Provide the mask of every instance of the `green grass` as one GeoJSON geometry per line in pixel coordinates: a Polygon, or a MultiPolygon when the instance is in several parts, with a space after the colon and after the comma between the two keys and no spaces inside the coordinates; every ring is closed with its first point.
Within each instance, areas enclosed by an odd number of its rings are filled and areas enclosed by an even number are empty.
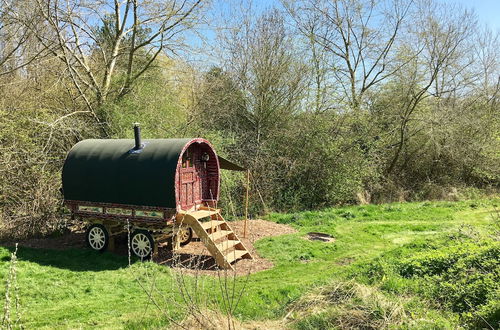
{"type": "MultiPolygon", "coordinates": [[[[438,242],[456,232],[462,224],[471,225],[478,233],[487,232],[491,222],[491,211],[500,205],[499,199],[456,202],[429,202],[358,206],[326,209],[321,211],[286,214],[269,214],[268,220],[293,226],[298,233],[262,239],[255,244],[259,254],[273,261],[276,267],[251,275],[247,283],[245,278],[238,279],[237,286],[246,285],[245,293],[235,314],[242,320],[281,319],[305,294],[334,281],[355,281],[372,288],[390,300],[404,299],[404,307],[411,310],[412,317],[426,322],[434,320],[443,327],[456,327],[460,321],[455,312],[439,304],[429,305],[430,297],[418,291],[419,278],[409,278],[393,275],[388,279],[370,272],[380,260],[388,260],[387,265],[401,256],[417,251],[426,252],[428,242],[438,242]],[[337,240],[332,244],[304,240],[304,235],[312,230],[332,234],[337,240]]],[[[168,323],[152,305],[137,280],[143,278],[146,271],[155,273],[156,286],[167,292],[172,290],[175,281],[169,268],[151,263],[135,263],[129,268],[127,258],[109,253],[99,254],[89,250],[41,250],[19,247],[17,270],[22,311],[21,320],[26,328],[44,327],[55,328],[99,327],[104,328],[144,328],[164,326],[168,323]]],[[[0,275],[4,282],[8,273],[11,248],[0,247],[0,275]]],[[[311,324],[320,324],[336,312],[326,310],[323,317],[316,315],[311,324]]],[[[182,311],[171,306],[168,312],[176,318],[182,318],[182,311]]],[[[309,320],[297,322],[297,327],[308,328],[309,320]]],[[[1,285],[0,294],[5,296],[5,285],[1,285]]],[[[216,283],[217,279],[210,278],[205,281],[216,283]]]]}

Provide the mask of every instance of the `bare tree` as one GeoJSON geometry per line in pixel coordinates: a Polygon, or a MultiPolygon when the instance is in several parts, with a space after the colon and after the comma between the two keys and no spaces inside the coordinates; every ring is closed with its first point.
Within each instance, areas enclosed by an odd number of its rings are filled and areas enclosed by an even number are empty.
{"type": "Polygon", "coordinates": [[[316,114],[336,108],[336,93],[332,93],[335,89],[334,82],[330,77],[329,73],[335,60],[331,58],[329,51],[318,42],[316,37],[317,21],[319,18],[320,13],[314,13],[308,20],[302,23],[298,28],[299,36],[301,33],[305,36],[304,45],[303,56],[309,59],[310,67],[310,78],[307,98],[310,102],[306,110],[313,109],[316,114]]]}
{"type": "Polygon", "coordinates": [[[484,93],[492,103],[498,102],[500,91],[500,61],[498,54],[500,51],[500,30],[495,32],[484,26],[477,34],[474,44],[474,61],[476,65],[474,69],[480,73],[480,78],[478,81],[478,89],[484,93]]]}
{"type": "Polygon", "coordinates": [[[22,1],[0,0],[0,76],[15,72],[27,66],[42,57],[46,55],[46,50],[42,47],[37,47],[34,38],[33,29],[40,20],[37,12],[29,1],[22,1]]]}
{"type": "Polygon", "coordinates": [[[407,18],[414,0],[379,1],[369,0],[337,0],[333,1],[317,0],[289,1],[282,0],[285,6],[303,35],[317,43],[331,54],[331,76],[340,87],[339,94],[344,96],[338,101],[348,104],[352,109],[359,109],[363,101],[363,97],[366,92],[395,73],[400,68],[391,64],[396,43],[404,28],[403,24],[407,18]]]}
{"type": "Polygon", "coordinates": [[[257,21],[245,20],[242,25],[232,30],[223,43],[228,56],[225,66],[235,83],[237,89],[244,95],[244,102],[241,107],[242,111],[237,114],[246,131],[253,134],[252,140],[258,144],[275,129],[283,125],[290,116],[297,111],[302,99],[306,68],[304,64],[297,58],[293,48],[293,39],[285,25],[284,17],[277,11],[273,10],[260,17],[257,21]]]}
{"type": "MultiPolygon", "coordinates": [[[[77,0],[60,1],[56,0],[35,0],[47,26],[54,32],[57,48],[53,53],[65,64],[70,79],[88,109],[99,122],[105,120],[105,116],[97,111],[110,96],[120,97],[128,93],[136,80],[142,76],[153,64],[159,55],[169,51],[173,53],[183,46],[182,37],[185,31],[193,28],[202,13],[202,0],[164,1],[130,0],[101,0],[97,1],[77,0]]],[[[48,48],[52,48],[52,41],[40,36],[38,40],[48,48]]]]}
{"type": "Polygon", "coordinates": [[[398,105],[397,128],[395,132],[397,142],[392,146],[395,150],[387,168],[387,175],[393,172],[404,149],[412,135],[423,129],[423,125],[428,125],[427,121],[422,121],[421,126],[413,126],[413,131],[410,130],[410,123],[416,119],[417,110],[424,100],[432,97],[437,102],[441,101],[446,94],[456,94],[462,86],[467,85],[468,79],[463,78],[463,73],[472,63],[471,59],[466,58],[465,54],[470,45],[471,37],[476,29],[476,23],[475,16],[466,10],[451,10],[446,6],[426,1],[422,3],[414,19],[415,27],[412,32],[412,37],[408,39],[403,48],[405,54],[409,54],[411,60],[407,66],[399,72],[397,81],[401,104],[398,105]]]}

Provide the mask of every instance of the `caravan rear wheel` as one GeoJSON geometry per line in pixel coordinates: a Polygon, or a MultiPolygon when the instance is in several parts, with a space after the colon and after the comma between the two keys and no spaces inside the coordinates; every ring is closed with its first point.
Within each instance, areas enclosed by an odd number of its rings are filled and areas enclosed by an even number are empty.
{"type": "Polygon", "coordinates": [[[90,247],[94,250],[101,252],[107,249],[109,241],[109,234],[107,230],[103,225],[99,224],[93,224],[87,229],[86,234],[86,241],[89,247],[90,247]]]}
{"type": "Polygon", "coordinates": [[[178,236],[179,242],[179,244],[182,246],[187,245],[191,240],[193,235],[192,230],[190,227],[183,226],[179,228],[178,236]]]}

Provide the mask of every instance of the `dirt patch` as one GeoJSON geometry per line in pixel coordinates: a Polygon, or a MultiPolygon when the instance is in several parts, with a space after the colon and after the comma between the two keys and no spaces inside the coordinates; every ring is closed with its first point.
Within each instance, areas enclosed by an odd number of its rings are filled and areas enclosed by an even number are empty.
{"type": "Polygon", "coordinates": [[[335,238],[329,234],[316,232],[310,232],[303,238],[313,241],[318,241],[326,243],[333,243],[335,240],[335,238]]]}
{"type": "MultiPolygon", "coordinates": [[[[239,276],[257,272],[272,268],[274,263],[259,256],[253,245],[254,242],[262,238],[294,233],[297,231],[290,226],[263,220],[248,220],[247,237],[243,238],[244,224],[244,220],[239,221],[229,222],[230,226],[245,246],[250,252],[254,259],[241,259],[232,264],[238,277],[239,276]]],[[[174,254],[167,248],[160,248],[158,255],[153,259],[158,263],[181,269],[190,273],[198,273],[212,275],[217,275],[218,271],[215,261],[200,240],[196,240],[183,247],[174,254]]]]}
{"type": "MultiPolygon", "coordinates": [[[[237,276],[244,275],[272,268],[273,266],[272,262],[259,256],[254,247],[253,243],[258,240],[266,237],[277,236],[297,232],[292,227],[285,225],[263,220],[248,220],[247,234],[245,239],[243,236],[244,226],[244,220],[239,221],[229,222],[229,224],[249,251],[254,258],[253,260],[247,259],[240,259],[233,264],[237,276]]],[[[201,241],[195,238],[192,242],[183,247],[174,254],[166,243],[160,245],[158,255],[154,257],[154,261],[160,264],[192,272],[215,275],[218,273],[215,261],[201,241]]],[[[72,248],[86,248],[84,227],[80,226],[71,227],[71,231],[58,237],[36,238],[24,240],[19,242],[19,246],[34,248],[62,250],[72,248]]],[[[116,236],[114,253],[121,255],[128,255],[127,248],[127,235],[116,236]]],[[[9,246],[13,246],[16,242],[3,242],[2,245],[9,246]]]]}
{"type": "Polygon", "coordinates": [[[8,246],[13,246],[17,243],[23,247],[46,249],[63,250],[71,248],[82,248],[86,247],[85,238],[85,228],[83,224],[79,223],[72,226],[63,233],[58,234],[53,236],[34,238],[16,241],[6,241],[0,242],[1,245],[8,246]]]}

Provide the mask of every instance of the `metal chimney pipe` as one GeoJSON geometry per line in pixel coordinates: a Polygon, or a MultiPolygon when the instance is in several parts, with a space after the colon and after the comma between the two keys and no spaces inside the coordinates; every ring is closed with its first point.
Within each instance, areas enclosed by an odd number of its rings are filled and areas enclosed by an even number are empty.
{"type": "Polygon", "coordinates": [[[140,129],[139,123],[134,123],[134,131],[135,145],[134,150],[138,150],[142,148],[141,140],[140,129]]]}

